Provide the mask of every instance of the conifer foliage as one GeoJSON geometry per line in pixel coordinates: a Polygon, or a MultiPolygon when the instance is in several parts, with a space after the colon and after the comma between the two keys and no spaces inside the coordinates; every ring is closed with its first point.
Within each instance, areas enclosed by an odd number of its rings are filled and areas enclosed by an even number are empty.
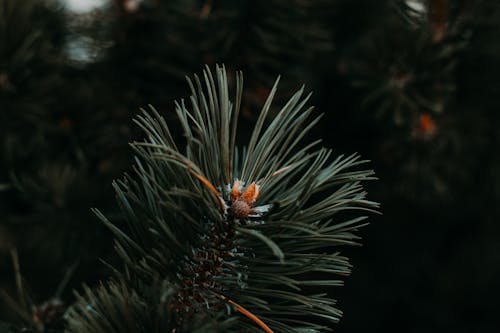
{"type": "Polygon", "coordinates": [[[359,169],[365,162],[356,155],[334,157],[331,150],[319,146],[320,141],[304,142],[309,131],[320,119],[307,104],[310,94],[304,97],[304,88],[298,90],[278,112],[271,105],[278,86],[277,80],[261,110],[247,146],[239,146],[238,128],[249,124],[238,124],[243,87],[243,75],[238,71],[235,81],[227,77],[224,67],[216,67],[215,74],[207,67],[202,76],[187,80],[192,91],[189,100],[176,103],[176,114],[186,142],[175,142],[171,124],[153,108],[140,114],[135,121],[145,134],[145,141],[131,143],[136,156],[133,173],[114,183],[118,202],[126,221],[123,225],[107,219],[100,211],[95,212],[114,234],[116,250],[124,265],[113,268],[116,274],[113,280],[94,290],[88,289],[78,297],[78,302],[67,314],[70,333],[95,332],[251,332],[320,332],[330,330],[341,315],[330,293],[330,288],[342,284],[341,278],[349,273],[349,262],[339,252],[339,246],[357,244],[355,231],[365,223],[366,213],[377,209],[378,205],[366,199],[362,183],[373,178],[373,172],[359,169]],[[235,86],[235,98],[230,97],[229,86],[235,86]]]}

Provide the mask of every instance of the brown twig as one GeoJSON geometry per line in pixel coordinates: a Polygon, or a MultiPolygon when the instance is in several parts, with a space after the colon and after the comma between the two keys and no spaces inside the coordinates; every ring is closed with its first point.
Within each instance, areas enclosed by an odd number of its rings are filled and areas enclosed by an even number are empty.
{"type": "Polygon", "coordinates": [[[232,305],[236,308],[237,311],[241,313],[254,322],[260,327],[267,333],[274,333],[274,331],[269,328],[264,322],[255,315],[245,308],[232,300],[220,294],[216,294],[217,296],[226,302],[232,305]]]}
{"type": "Polygon", "coordinates": [[[216,198],[221,208],[222,212],[226,211],[225,210],[225,204],[219,193],[212,183],[207,179],[203,176],[194,171],[187,163],[188,169],[188,171],[194,176],[201,181],[216,198]]]}

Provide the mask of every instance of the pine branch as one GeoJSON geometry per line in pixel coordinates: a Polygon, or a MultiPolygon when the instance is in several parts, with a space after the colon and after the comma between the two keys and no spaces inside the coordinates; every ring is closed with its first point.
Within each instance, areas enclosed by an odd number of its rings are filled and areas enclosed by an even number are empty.
{"type": "MultiPolygon", "coordinates": [[[[367,200],[361,183],[373,179],[373,172],[359,169],[365,162],[356,155],[332,157],[332,150],[317,147],[319,142],[303,143],[304,137],[322,116],[312,116],[313,109],[305,107],[310,95],[303,96],[303,88],[291,97],[272,120],[268,120],[278,82],[274,85],[256,123],[248,145],[242,149],[237,148],[238,118],[243,86],[241,73],[236,74],[236,104],[229,98],[229,84],[224,67],[216,67],[215,77],[207,66],[202,78],[187,79],[191,90],[190,105],[183,100],[176,104],[176,113],[185,138],[186,148],[180,148],[173,138],[170,126],[156,110],[144,111],[135,121],[147,135],[144,141],[131,143],[136,155],[135,172],[114,183],[118,201],[128,225],[121,229],[97,210],[96,214],[114,233],[117,252],[124,265],[124,269],[116,268],[120,288],[114,284],[94,292],[87,291],[70,316],[70,332],[90,332],[119,331],[122,316],[149,324],[157,319],[173,331],[183,330],[183,325],[196,316],[207,316],[220,323],[237,318],[227,330],[234,331],[318,332],[327,330],[342,316],[332,298],[324,291],[342,283],[335,275],[346,276],[349,272],[349,262],[338,253],[338,245],[357,245],[356,229],[363,225],[365,217],[358,214],[377,210],[378,204],[367,200]],[[157,310],[158,300],[141,298],[145,292],[158,289],[152,285],[168,285],[169,296],[154,320],[136,317],[141,313],[140,305],[157,310]],[[133,307],[125,307],[128,298],[133,307]],[[90,303],[95,312],[86,310],[90,303]]],[[[159,326],[147,331],[159,331],[159,326]]]]}

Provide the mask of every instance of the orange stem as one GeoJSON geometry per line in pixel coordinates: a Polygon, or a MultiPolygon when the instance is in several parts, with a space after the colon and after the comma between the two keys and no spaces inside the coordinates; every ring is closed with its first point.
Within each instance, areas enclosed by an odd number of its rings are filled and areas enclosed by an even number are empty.
{"type": "Polygon", "coordinates": [[[218,297],[230,304],[234,306],[236,309],[238,311],[254,322],[267,333],[274,333],[274,331],[269,328],[264,322],[255,315],[245,308],[237,303],[226,297],[222,295],[218,294],[216,294],[218,297]]]}
{"type": "Polygon", "coordinates": [[[225,208],[225,204],[223,200],[220,196],[219,193],[212,183],[207,179],[203,176],[197,173],[193,170],[191,168],[188,163],[188,171],[194,176],[201,181],[216,198],[218,202],[221,207],[221,209],[224,213],[225,208]]]}

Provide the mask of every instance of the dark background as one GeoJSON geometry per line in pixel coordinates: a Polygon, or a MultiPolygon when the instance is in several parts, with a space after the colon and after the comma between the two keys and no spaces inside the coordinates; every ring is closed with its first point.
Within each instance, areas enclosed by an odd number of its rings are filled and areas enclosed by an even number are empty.
{"type": "MultiPolygon", "coordinates": [[[[370,163],[380,179],[368,185],[370,199],[382,203],[381,216],[372,216],[370,225],[361,231],[363,247],[342,249],[355,266],[344,287],[334,290],[345,318],[334,329],[339,332],[438,332],[490,332],[498,330],[500,263],[500,166],[499,143],[500,7],[495,0],[432,0],[424,1],[323,0],[209,1],[116,0],[86,13],[68,11],[55,2],[0,0],[0,288],[16,299],[12,259],[17,252],[28,295],[36,306],[56,296],[70,304],[73,290],[85,283],[92,285],[109,274],[98,258],[113,260],[111,237],[89,210],[97,206],[111,216],[118,213],[110,183],[129,169],[132,153],[126,144],[141,135],[131,121],[139,108],[151,104],[168,117],[173,113],[173,101],[189,94],[183,76],[201,72],[203,65],[225,64],[228,71],[243,70],[246,81],[242,122],[252,124],[277,75],[282,75],[276,107],[303,84],[313,92],[312,104],[325,116],[313,134],[338,153],[360,152],[370,163]]],[[[18,306],[6,302],[0,303],[0,321],[22,323],[18,306]]],[[[242,136],[248,135],[249,126],[242,126],[242,136]]]]}

